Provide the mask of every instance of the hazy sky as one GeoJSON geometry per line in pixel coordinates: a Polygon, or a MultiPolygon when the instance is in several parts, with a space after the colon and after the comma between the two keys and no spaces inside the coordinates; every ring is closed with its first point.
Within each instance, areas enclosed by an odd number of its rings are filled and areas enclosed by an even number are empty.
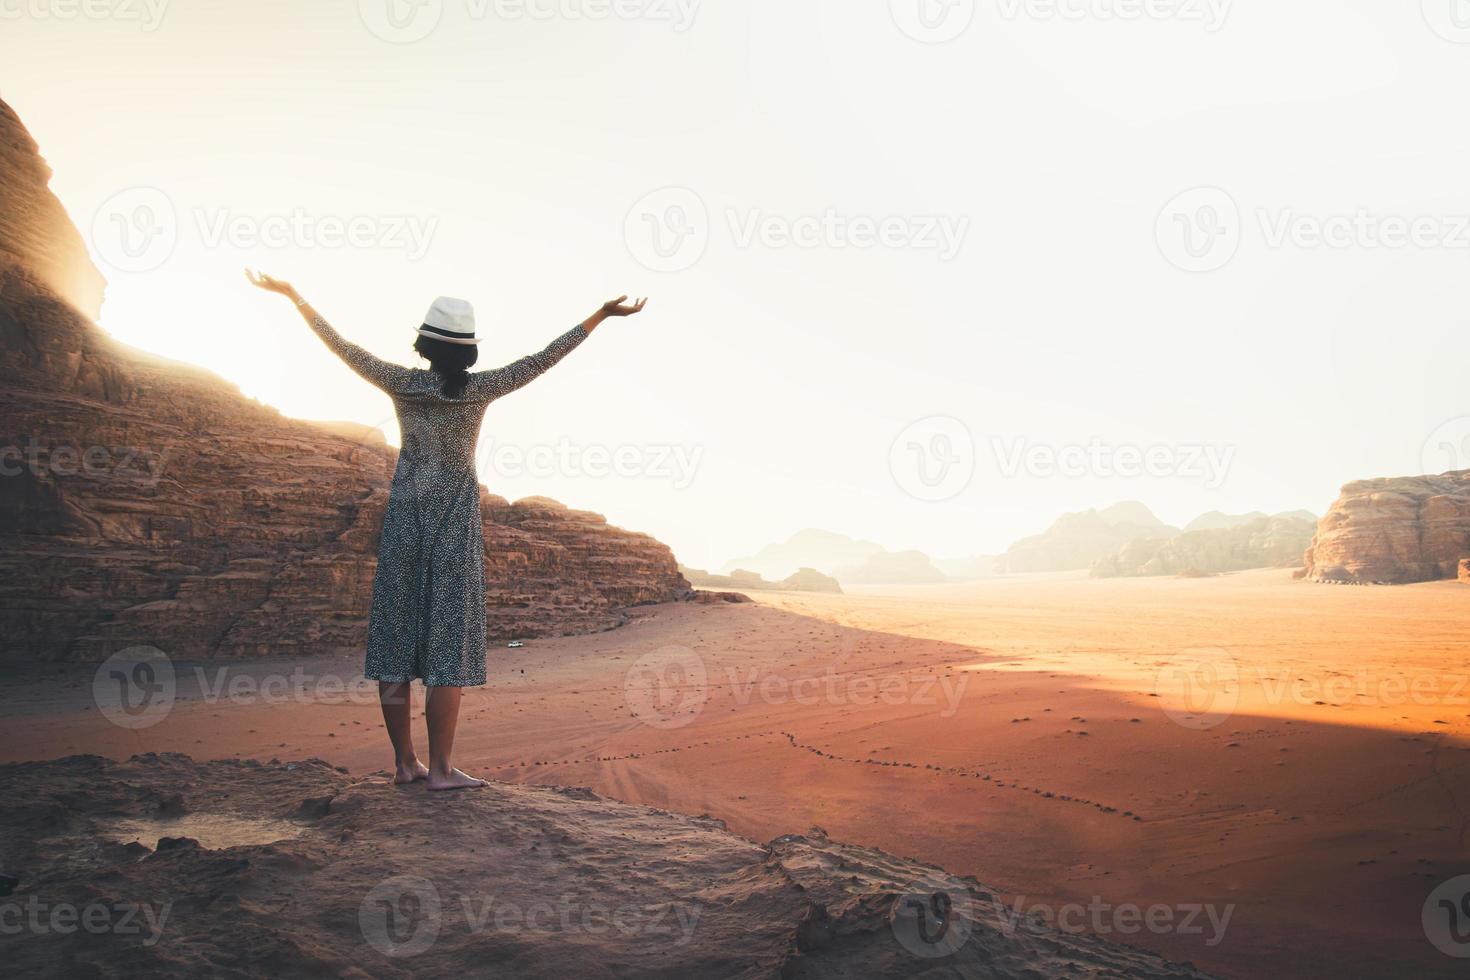
{"type": "Polygon", "coordinates": [[[812,525],[948,557],[997,550],[1066,511],[1137,497],[1177,524],[1207,510],[1324,510],[1346,480],[1470,466],[1467,311],[1470,284],[1470,206],[1463,102],[1470,85],[1470,6],[1453,0],[1228,3],[1223,0],[806,0],[462,0],[297,2],[0,0],[0,94],[22,114],[57,173],[52,183],[111,281],[102,325],[126,342],[206,366],[290,415],[392,425],[390,403],[333,360],[281,299],[251,291],[239,272],[246,264],[290,280],[345,333],[381,355],[412,364],[412,330],[436,294],[463,296],[478,306],[486,367],[537,349],[612,295],[651,295],[642,317],[609,323],[547,378],[490,409],[481,475],[499,495],[546,494],[667,540],[687,563],[710,566],[812,525]]]}

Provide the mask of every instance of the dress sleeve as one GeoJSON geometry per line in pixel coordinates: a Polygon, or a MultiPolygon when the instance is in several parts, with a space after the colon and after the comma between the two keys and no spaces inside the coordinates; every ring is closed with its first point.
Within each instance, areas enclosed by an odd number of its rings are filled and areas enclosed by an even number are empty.
{"type": "Polygon", "coordinates": [[[526,385],[547,371],[586,339],[587,333],[580,324],[556,339],[541,352],[527,356],[501,368],[473,373],[467,391],[471,398],[487,401],[491,401],[510,393],[526,385]]]}
{"type": "Polygon", "coordinates": [[[328,348],[345,362],[348,367],[365,380],[376,387],[390,393],[402,390],[410,378],[409,369],[382,360],[361,347],[345,339],[321,315],[314,315],[310,321],[311,327],[328,348]]]}

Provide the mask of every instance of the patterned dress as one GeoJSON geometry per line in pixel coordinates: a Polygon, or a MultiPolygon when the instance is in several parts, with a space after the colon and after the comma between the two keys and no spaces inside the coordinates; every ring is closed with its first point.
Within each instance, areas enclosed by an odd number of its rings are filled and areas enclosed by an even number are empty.
{"type": "Polygon", "coordinates": [[[479,686],[486,682],[484,534],[474,456],[483,415],[491,401],[526,385],[556,364],[587,337],[580,325],[553,341],[545,350],[498,369],[471,373],[466,393],[456,400],[443,397],[440,379],[434,372],[387,363],[345,339],[319,315],[311,321],[316,334],[357,374],[392,397],[403,441],[386,509],[374,582],[365,677],[395,683],[421,678],[427,686],[479,686]]]}

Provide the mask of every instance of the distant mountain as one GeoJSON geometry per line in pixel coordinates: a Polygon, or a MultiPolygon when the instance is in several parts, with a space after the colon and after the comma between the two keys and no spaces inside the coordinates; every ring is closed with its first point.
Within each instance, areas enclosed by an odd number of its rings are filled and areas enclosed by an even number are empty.
{"type": "Polygon", "coordinates": [[[917,551],[893,552],[883,551],[868,557],[862,564],[839,569],[835,577],[840,581],[851,585],[862,584],[913,584],[941,582],[946,580],[945,574],[937,568],[927,555],[917,551]]]}
{"type": "Polygon", "coordinates": [[[1170,575],[1208,575],[1258,568],[1280,567],[1299,568],[1316,529],[1315,518],[1294,513],[1270,517],[1262,515],[1241,523],[1192,530],[1168,539],[1139,537],[1123,545],[1116,554],[1100,560],[1091,567],[1094,578],[1170,575]]]}
{"type": "Polygon", "coordinates": [[[1298,510],[1269,515],[1259,511],[1240,515],[1229,515],[1216,510],[1199,516],[1185,526],[1184,531],[1189,532],[1201,530],[1224,530],[1238,527],[1271,517],[1284,518],[1292,518],[1316,522],[1318,516],[1306,510],[1298,510]]]}
{"type": "Polygon", "coordinates": [[[1011,546],[996,562],[997,570],[1008,574],[1090,569],[1096,562],[1114,555],[1135,538],[1166,540],[1182,532],[1159,520],[1146,505],[1136,501],[1126,501],[1107,508],[1063,515],[1045,533],[1022,539],[1011,546]]]}
{"type": "Polygon", "coordinates": [[[943,559],[935,559],[933,565],[951,581],[970,581],[994,577],[996,573],[997,555],[981,555],[967,558],[943,559]]]}
{"type": "Polygon", "coordinates": [[[695,588],[726,589],[736,589],[758,591],[778,590],[783,591],[816,592],[841,594],[842,590],[837,580],[811,568],[802,568],[792,575],[779,581],[769,581],[753,571],[741,569],[734,570],[730,575],[715,575],[703,570],[680,565],[680,571],[695,588]]]}
{"type": "Polygon", "coordinates": [[[784,542],[768,545],[754,555],[735,559],[724,564],[719,571],[728,574],[739,569],[753,571],[767,579],[782,580],[803,568],[811,568],[831,576],[840,568],[862,566],[869,557],[886,551],[883,547],[873,542],[860,540],[832,532],[805,528],[784,542]]]}
{"type": "Polygon", "coordinates": [[[1125,525],[1157,529],[1178,530],[1169,527],[1162,521],[1144,504],[1138,501],[1123,501],[1097,511],[1098,515],[1111,526],[1117,527],[1125,525]]]}

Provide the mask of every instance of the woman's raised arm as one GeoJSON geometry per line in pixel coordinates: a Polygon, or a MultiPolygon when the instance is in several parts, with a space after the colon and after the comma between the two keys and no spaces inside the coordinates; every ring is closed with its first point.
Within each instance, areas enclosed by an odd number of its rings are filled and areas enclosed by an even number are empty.
{"type": "Polygon", "coordinates": [[[642,298],[633,304],[625,304],[626,295],[606,303],[596,312],[571,330],[556,339],[541,352],[527,356],[500,368],[472,374],[467,394],[474,399],[493,400],[523,387],[547,371],[575,348],[599,325],[607,318],[628,316],[641,312],[647,300],[642,298]]]}
{"type": "Polygon", "coordinates": [[[247,278],[259,288],[285,296],[292,301],[298,311],[321,340],[352,370],[369,383],[389,393],[401,390],[409,379],[409,369],[383,360],[344,338],[302,298],[290,284],[247,269],[247,278]]]}

